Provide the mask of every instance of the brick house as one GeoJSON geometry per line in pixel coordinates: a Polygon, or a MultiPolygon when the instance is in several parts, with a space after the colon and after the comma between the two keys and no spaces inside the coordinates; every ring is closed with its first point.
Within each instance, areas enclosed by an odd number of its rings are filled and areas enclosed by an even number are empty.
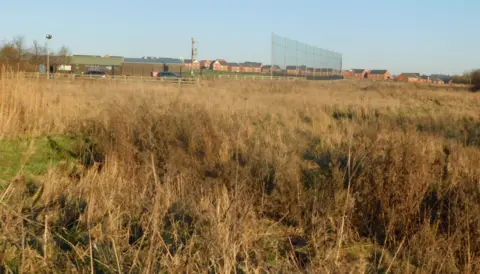
{"type": "Polygon", "coordinates": [[[302,66],[298,66],[298,76],[305,76],[307,72],[307,67],[304,65],[300,65],[302,66]]]}
{"type": "Polygon", "coordinates": [[[229,65],[228,67],[228,63],[223,59],[216,59],[210,63],[210,69],[216,71],[228,71],[229,65]]]}
{"type": "Polygon", "coordinates": [[[272,66],[270,65],[264,65],[263,67],[262,65],[261,72],[263,73],[280,72],[283,70],[277,65],[272,66]]]}
{"type": "Polygon", "coordinates": [[[368,77],[367,71],[364,69],[352,69],[351,72],[351,76],[347,78],[361,79],[364,79],[368,77]]]}
{"type": "Polygon", "coordinates": [[[441,79],[436,77],[432,77],[431,79],[431,83],[434,84],[445,84],[444,80],[441,79]]]}
{"type": "Polygon", "coordinates": [[[367,77],[368,79],[379,80],[387,80],[391,78],[391,74],[386,70],[371,70],[370,72],[369,70],[367,77]]]}
{"type": "Polygon", "coordinates": [[[252,66],[250,65],[252,64],[246,63],[242,63],[241,65],[242,69],[241,70],[242,72],[251,73],[254,71],[252,66]]]}
{"type": "Polygon", "coordinates": [[[247,70],[252,70],[249,72],[259,73],[263,72],[262,71],[263,64],[258,62],[253,62],[247,61],[243,63],[242,66],[246,66],[250,68],[247,70]]]}
{"type": "Polygon", "coordinates": [[[231,72],[237,72],[237,73],[241,71],[242,71],[242,66],[238,63],[227,63],[228,71],[231,72]]]}
{"type": "Polygon", "coordinates": [[[418,73],[403,73],[395,77],[396,82],[397,81],[406,82],[411,82],[409,83],[416,82],[420,82],[420,77],[418,73]]]}
{"type": "Polygon", "coordinates": [[[290,66],[286,66],[287,75],[295,75],[299,74],[299,71],[297,66],[295,65],[288,65],[290,66]]]}
{"type": "Polygon", "coordinates": [[[191,59],[184,59],[184,64],[185,68],[190,69],[200,69],[200,62],[198,60],[194,60],[193,62],[193,64],[191,59]]]}
{"type": "Polygon", "coordinates": [[[201,60],[200,63],[200,68],[205,69],[211,68],[210,67],[211,61],[209,60],[201,60]]]}

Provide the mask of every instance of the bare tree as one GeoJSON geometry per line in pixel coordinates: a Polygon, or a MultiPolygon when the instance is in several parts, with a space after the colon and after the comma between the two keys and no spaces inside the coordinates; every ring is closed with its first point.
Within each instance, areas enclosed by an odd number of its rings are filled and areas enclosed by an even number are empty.
{"type": "Polygon", "coordinates": [[[64,45],[62,45],[62,47],[58,50],[57,57],[58,58],[57,62],[60,64],[65,65],[70,64],[71,58],[71,53],[68,47],[64,45]]]}
{"type": "Polygon", "coordinates": [[[30,59],[32,63],[36,65],[46,63],[46,47],[41,45],[37,40],[34,40],[31,48],[30,49],[30,55],[31,55],[30,59]]]}
{"type": "Polygon", "coordinates": [[[23,57],[24,58],[27,52],[25,48],[25,38],[22,36],[15,36],[13,39],[11,44],[13,45],[16,51],[16,61],[20,61],[23,57]]]}

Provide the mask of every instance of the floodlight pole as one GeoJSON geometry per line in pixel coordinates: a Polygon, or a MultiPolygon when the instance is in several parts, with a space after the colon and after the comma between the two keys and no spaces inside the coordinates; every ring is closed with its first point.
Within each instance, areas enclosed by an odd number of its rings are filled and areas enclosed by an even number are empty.
{"type": "Polygon", "coordinates": [[[48,34],[46,36],[47,41],[46,44],[46,48],[47,54],[46,52],[47,58],[47,65],[46,69],[47,75],[47,80],[50,79],[50,70],[49,53],[48,44],[48,40],[51,40],[52,39],[52,35],[48,34]]]}
{"type": "Polygon", "coordinates": [[[190,69],[192,77],[193,75],[193,67],[194,51],[194,45],[195,41],[193,36],[191,39],[192,46],[191,53],[191,67],[190,69]]]}

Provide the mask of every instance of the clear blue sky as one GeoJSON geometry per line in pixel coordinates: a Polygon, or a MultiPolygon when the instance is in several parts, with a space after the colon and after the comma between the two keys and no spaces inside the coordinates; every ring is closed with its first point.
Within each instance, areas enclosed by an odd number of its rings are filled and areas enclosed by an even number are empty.
{"type": "Polygon", "coordinates": [[[30,42],[35,39],[42,41],[46,32],[54,35],[50,44],[53,49],[66,44],[74,54],[122,55],[128,57],[155,56],[188,58],[190,51],[190,37],[195,36],[198,40],[198,59],[224,58],[228,61],[256,61],[270,63],[271,53],[271,32],[302,42],[343,53],[343,68],[388,69],[394,73],[409,72],[434,73],[462,73],[467,70],[480,67],[480,0],[462,0],[458,1],[444,0],[361,1],[357,0],[330,1],[316,0],[240,0],[181,0],[131,1],[91,0],[74,1],[0,0],[0,40],[9,39],[20,34],[30,42]]]}

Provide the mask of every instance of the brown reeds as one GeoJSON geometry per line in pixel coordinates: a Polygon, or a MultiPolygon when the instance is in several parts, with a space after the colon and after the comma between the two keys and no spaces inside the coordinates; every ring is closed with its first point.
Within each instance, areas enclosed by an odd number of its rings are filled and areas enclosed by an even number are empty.
{"type": "MultiPolygon", "coordinates": [[[[396,83],[338,82],[319,83],[205,82],[191,88],[153,84],[127,84],[104,81],[62,82],[8,77],[0,80],[0,143],[47,138],[52,147],[67,159],[50,165],[46,172],[34,175],[20,171],[0,182],[0,272],[27,272],[70,273],[74,272],[123,273],[284,273],[299,272],[322,273],[478,273],[480,269],[480,123],[478,94],[396,83]],[[61,143],[58,138],[70,139],[61,143]]],[[[0,162],[4,166],[15,158],[4,158],[0,162]]]]}

